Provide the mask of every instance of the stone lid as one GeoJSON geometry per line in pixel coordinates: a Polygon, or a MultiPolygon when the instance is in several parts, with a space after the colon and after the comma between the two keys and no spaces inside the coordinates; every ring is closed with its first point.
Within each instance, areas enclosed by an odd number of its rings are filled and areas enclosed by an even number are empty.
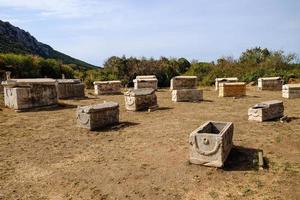
{"type": "Polygon", "coordinates": [[[77,110],[79,110],[84,113],[89,113],[98,112],[98,111],[110,109],[114,108],[119,107],[119,104],[115,102],[103,102],[105,103],[91,105],[83,106],[78,106],[77,110]]]}
{"type": "Polygon", "coordinates": [[[148,78],[150,79],[146,78],[148,79],[134,79],[133,82],[156,82],[159,81],[155,78],[148,78]]]}
{"type": "Polygon", "coordinates": [[[156,79],[156,76],[154,75],[139,75],[141,76],[136,76],[136,79],[156,79]]]}
{"type": "Polygon", "coordinates": [[[226,78],[216,78],[215,80],[219,82],[222,81],[238,81],[238,78],[236,77],[226,77],[228,78],[224,77],[226,78]]]}
{"type": "Polygon", "coordinates": [[[57,82],[60,84],[72,84],[81,83],[80,79],[57,79],[57,82]]]}
{"type": "Polygon", "coordinates": [[[94,84],[95,85],[100,84],[98,85],[103,84],[109,84],[120,83],[121,85],[121,81],[119,80],[114,80],[112,81],[94,81],[93,85],[94,84]]]}
{"type": "Polygon", "coordinates": [[[58,82],[54,79],[48,78],[36,78],[32,79],[11,79],[2,82],[2,85],[7,86],[13,87],[18,86],[28,86],[34,84],[50,85],[54,85],[58,82]]]}
{"type": "Polygon", "coordinates": [[[176,76],[171,79],[197,79],[197,76],[176,76]]]}
{"type": "Polygon", "coordinates": [[[259,78],[258,80],[281,80],[281,77],[261,77],[263,78],[259,78]]]}
{"type": "Polygon", "coordinates": [[[142,96],[149,95],[155,93],[155,90],[151,88],[143,88],[139,89],[130,89],[126,92],[123,94],[126,96],[142,96]]]}
{"type": "Polygon", "coordinates": [[[285,89],[289,88],[293,88],[298,89],[299,88],[300,90],[300,84],[287,84],[283,85],[283,88],[285,89]]]}
{"type": "Polygon", "coordinates": [[[221,85],[219,86],[226,85],[246,85],[246,83],[244,82],[224,82],[219,84],[221,85]]]}
{"type": "Polygon", "coordinates": [[[278,104],[283,104],[283,101],[277,100],[269,100],[271,101],[267,101],[256,104],[252,107],[253,109],[266,108],[270,107],[271,105],[278,104]]]}

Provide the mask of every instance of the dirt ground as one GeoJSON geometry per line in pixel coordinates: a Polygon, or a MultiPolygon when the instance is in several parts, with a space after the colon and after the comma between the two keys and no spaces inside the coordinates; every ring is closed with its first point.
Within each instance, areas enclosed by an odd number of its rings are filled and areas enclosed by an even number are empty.
{"type": "Polygon", "coordinates": [[[18,113],[3,107],[3,96],[0,105],[0,199],[103,199],[167,199],[207,200],[212,199],[250,199],[275,200],[300,199],[300,99],[293,99],[289,100],[281,98],[281,92],[257,91],[253,88],[248,88],[248,96],[240,99],[226,98],[218,98],[214,88],[204,88],[204,95],[205,101],[198,103],[172,103],[170,93],[166,88],[157,92],[160,109],[154,112],[126,112],[124,106],[124,99],[122,95],[94,97],[90,95],[88,99],[78,100],[65,100],[60,102],[65,105],[55,109],[46,109],[37,111],[18,113]],[[233,141],[235,145],[223,169],[219,169],[189,164],[188,159],[189,148],[188,137],[191,132],[207,120],[232,121],[235,127],[233,141]],[[117,101],[120,105],[120,124],[104,130],[93,132],[76,127],[75,115],[76,105],[87,105],[105,101],[117,101]],[[273,99],[284,100],[285,114],[293,119],[288,123],[283,123],[279,121],[260,123],[247,121],[247,111],[249,107],[259,102],[273,99]],[[267,166],[266,170],[258,170],[252,162],[259,148],[263,150],[267,166]]]}

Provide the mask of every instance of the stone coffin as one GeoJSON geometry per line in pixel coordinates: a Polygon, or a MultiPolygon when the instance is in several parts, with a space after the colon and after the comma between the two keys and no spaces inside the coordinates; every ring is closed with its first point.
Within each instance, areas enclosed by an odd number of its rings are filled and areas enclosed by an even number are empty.
{"type": "Polygon", "coordinates": [[[282,101],[274,100],[270,100],[272,101],[268,101],[257,104],[252,107],[248,109],[248,120],[253,121],[257,121],[261,122],[274,119],[280,118],[284,116],[284,108],[283,103],[282,101]]]}
{"type": "Polygon", "coordinates": [[[195,102],[203,100],[203,92],[202,90],[194,89],[181,89],[179,90],[172,90],[172,101],[177,102],[195,102]]]}
{"type": "Polygon", "coordinates": [[[78,97],[84,97],[85,95],[84,91],[85,87],[83,83],[78,79],[57,79],[58,84],[57,86],[58,98],[60,99],[64,99],[78,97]]]}
{"type": "Polygon", "coordinates": [[[300,98],[300,84],[286,84],[282,86],[282,97],[287,98],[291,98],[289,99],[296,98],[300,98]]]}
{"type": "Polygon", "coordinates": [[[220,83],[219,86],[219,97],[238,97],[245,96],[246,94],[246,83],[242,82],[226,82],[224,83],[220,83]]]}
{"type": "Polygon", "coordinates": [[[284,81],[279,77],[267,77],[263,78],[259,78],[258,81],[258,89],[261,90],[275,90],[273,91],[281,90],[282,88],[283,83],[284,81]]]}
{"type": "Polygon", "coordinates": [[[46,79],[12,79],[2,82],[2,84],[4,87],[4,96],[5,106],[15,109],[17,111],[19,111],[32,108],[45,106],[54,105],[58,103],[57,90],[57,84],[56,80],[52,79],[44,78],[46,79]]]}
{"type": "Polygon", "coordinates": [[[113,81],[95,81],[94,84],[95,93],[96,95],[111,94],[119,94],[121,93],[121,89],[122,85],[121,86],[121,81],[117,80],[113,81]]]}
{"type": "Polygon", "coordinates": [[[194,164],[198,164],[207,166],[218,167],[222,167],[229,154],[231,149],[233,145],[232,140],[234,127],[232,122],[224,122],[208,121],[198,128],[191,133],[189,138],[190,148],[190,162],[194,164]]]}
{"type": "Polygon", "coordinates": [[[112,102],[105,102],[105,103],[93,105],[85,106],[78,106],[76,113],[76,117],[78,126],[81,127],[86,128],[90,130],[94,130],[102,128],[119,123],[119,107],[118,103],[112,102]]]}
{"type": "Polygon", "coordinates": [[[197,76],[176,76],[171,79],[170,86],[170,90],[174,90],[187,89],[196,89],[197,87],[197,76]]]}
{"type": "Polygon", "coordinates": [[[238,82],[238,78],[236,77],[230,77],[226,78],[216,78],[215,81],[215,90],[218,90],[219,89],[219,85],[220,83],[229,82],[238,82]]]}
{"type": "Polygon", "coordinates": [[[134,89],[151,88],[157,90],[158,81],[155,75],[151,75],[147,76],[136,76],[136,79],[133,80],[134,84],[134,89]]]}
{"type": "Polygon", "coordinates": [[[155,92],[155,90],[150,88],[146,88],[144,89],[132,89],[124,93],[125,100],[125,104],[126,110],[133,111],[146,110],[150,108],[151,107],[157,106],[157,98],[155,92]]]}

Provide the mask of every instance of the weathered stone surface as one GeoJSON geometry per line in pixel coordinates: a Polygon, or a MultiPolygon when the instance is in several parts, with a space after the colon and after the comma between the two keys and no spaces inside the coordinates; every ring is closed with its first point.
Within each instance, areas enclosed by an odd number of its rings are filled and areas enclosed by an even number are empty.
{"type": "Polygon", "coordinates": [[[2,82],[2,84],[4,87],[4,96],[5,106],[12,108],[16,110],[23,110],[38,107],[53,105],[57,104],[58,100],[57,95],[56,80],[52,79],[12,79],[2,82]]]}
{"type": "Polygon", "coordinates": [[[280,118],[284,116],[284,109],[283,102],[278,100],[270,100],[272,101],[268,101],[257,104],[252,107],[248,109],[248,120],[261,122],[269,120],[276,119],[280,118]]]}
{"type": "Polygon", "coordinates": [[[203,92],[202,90],[194,89],[181,89],[179,90],[172,90],[172,101],[177,102],[194,102],[203,100],[203,92]]]}
{"type": "Polygon", "coordinates": [[[242,82],[224,82],[219,84],[219,97],[238,97],[245,96],[246,94],[246,83],[242,82]]]}
{"type": "Polygon", "coordinates": [[[78,126],[92,130],[94,130],[102,128],[119,123],[119,107],[118,103],[112,102],[105,102],[105,103],[93,105],[85,106],[78,106],[76,113],[76,117],[78,126]]]}
{"type": "Polygon", "coordinates": [[[229,154],[231,149],[233,145],[232,140],[233,135],[234,127],[232,122],[224,122],[208,121],[198,128],[191,133],[189,138],[190,148],[190,162],[194,164],[199,164],[207,166],[218,167],[222,167],[229,154]]]}
{"type": "Polygon", "coordinates": [[[187,89],[196,89],[197,87],[197,76],[176,76],[171,79],[170,86],[170,90],[174,90],[187,89]]]}
{"type": "Polygon", "coordinates": [[[282,86],[282,97],[291,99],[294,98],[300,98],[300,84],[286,84],[282,86]]]}
{"type": "Polygon", "coordinates": [[[133,111],[146,110],[149,108],[157,105],[157,98],[155,92],[155,90],[150,88],[147,88],[143,89],[132,89],[124,93],[125,101],[125,106],[127,110],[133,111]]]}
{"type": "Polygon", "coordinates": [[[137,76],[136,79],[133,80],[134,84],[134,89],[136,89],[151,88],[157,90],[157,87],[158,81],[155,75],[150,75],[146,76],[137,76]]]}
{"type": "Polygon", "coordinates": [[[121,89],[122,85],[121,86],[121,81],[117,80],[113,81],[95,81],[94,84],[95,93],[96,95],[109,94],[119,94],[121,93],[121,89]]]}
{"type": "Polygon", "coordinates": [[[78,97],[83,97],[85,96],[84,91],[85,86],[84,85],[79,79],[57,79],[58,85],[57,87],[58,91],[58,98],[61,99],[71,98],[78,97]]]}
{"type": "Polygon", "coordinates": [[[263,78],[259,78],[258,81],[258,89],[261,90],[275,90],[273,91],[281,90],[282,88],[283,83],[284,81],[279,77],[267,77],[263,78]]]}
{"type": "Polygon", "coordinates": [[[215,90],[218,90],[219,88],[219,84],[222,83],[229,82],[227,83],[234,82],[238,82],[238,78],[236,77],[230,77],[226,78],[216,78],[215,81],[215,90]]]}

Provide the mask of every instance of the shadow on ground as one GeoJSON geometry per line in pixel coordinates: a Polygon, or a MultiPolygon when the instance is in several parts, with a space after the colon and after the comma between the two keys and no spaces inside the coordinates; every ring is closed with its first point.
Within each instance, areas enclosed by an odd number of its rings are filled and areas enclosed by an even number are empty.
{"type": "Polygon", "coordinates": [[[92,131],[98,133],[112,131],[118,131],[124,129],[128,127],[139,125],[141,123],[139,123],[124,121],[125,122],[121,122],[113,126],[108,127],[92,131]]]}

